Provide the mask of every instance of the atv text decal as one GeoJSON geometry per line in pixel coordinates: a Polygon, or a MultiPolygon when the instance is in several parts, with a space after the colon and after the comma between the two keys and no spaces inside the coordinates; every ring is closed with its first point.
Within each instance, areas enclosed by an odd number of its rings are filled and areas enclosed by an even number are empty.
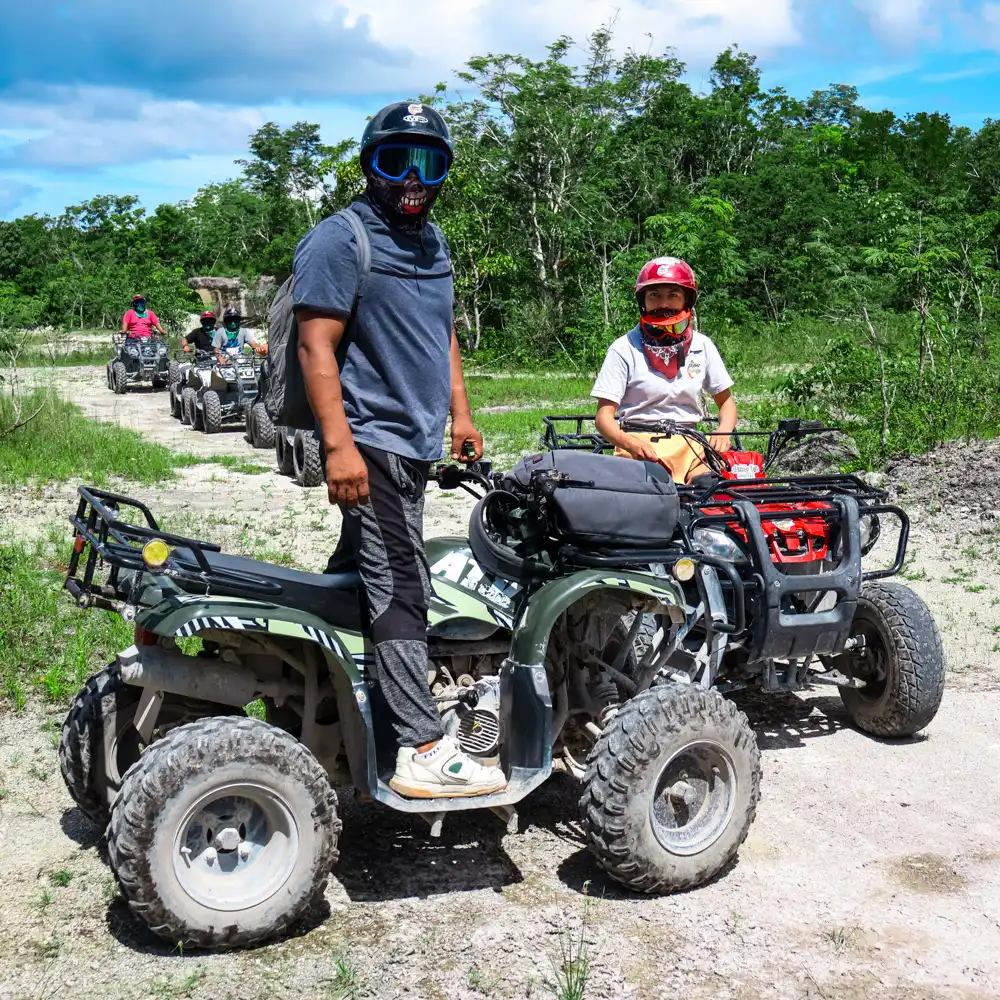
{"type": "Polygon", "coordinates": [[[433,565],[430,570],[432,575],[474,592],[490,603],[507,610],[511,609],[513,598],[520,589],[518,584],[487,576],[467,550],[449,553],[433,565]]]}

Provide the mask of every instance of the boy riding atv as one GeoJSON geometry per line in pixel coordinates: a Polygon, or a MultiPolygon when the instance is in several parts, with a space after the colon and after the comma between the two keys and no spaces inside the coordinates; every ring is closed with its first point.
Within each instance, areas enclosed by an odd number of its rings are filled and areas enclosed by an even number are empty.
{"type": "Polygon", "coordinates": [[[708,471],[701,448],[683,436],[660,436],[623,430],[616,420],[671,421],[694,428],[702,418],[700,396],[703,391],[710,394],[719,408],[719,430],[710,443],[717,451],[728,451],[728,437],[737,424],[737,407],[731,391],[733,382],[713,341],[695,328],[698,283],[689,264],[673,257],[661,257],[648,261],[641,269],[634,289],[641,316],[637,327],[611,344],[591,394],[598,399],[596,430],[617,449],[614,454],[657,462],[667,467],[676,483],[684,483],[708,471]]]}
{"type": "Polygon", "coordinates": [[[257,354],[266,354],[266,345],[259,343],[251,331],[242,329],[242,317],[238,310],[228,307],[223,314],[223,326],[215,332],[210,348],[216,351],[218,361],[222,364],[226,362],[226,355],[242,354],[244,346],[251,346],[257,354]]]}

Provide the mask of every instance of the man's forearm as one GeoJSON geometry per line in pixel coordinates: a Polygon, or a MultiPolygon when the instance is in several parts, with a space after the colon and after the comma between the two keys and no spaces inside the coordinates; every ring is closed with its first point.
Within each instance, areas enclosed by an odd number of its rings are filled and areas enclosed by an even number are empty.
{"type": "Polygon", "coordinates": [[[307,397],[313,413],[317,420],[325,449],[330,452],[354,443],[344,409],[339,369],[333,349],[327,344],[300,343],[299,354],[307,397]]]}
{"type": "Polygon", "coordinates": [[[460,417],[472,417],[464,378],[461,353],[457,339],[453,333],[451,340],[450,356],[451,378],[451,395],[450,412],[453,420],[460,417]]]}

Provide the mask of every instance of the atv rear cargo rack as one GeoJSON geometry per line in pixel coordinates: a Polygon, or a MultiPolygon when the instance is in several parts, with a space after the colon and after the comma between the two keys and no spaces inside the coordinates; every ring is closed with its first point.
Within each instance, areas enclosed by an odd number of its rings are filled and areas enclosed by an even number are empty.
{"type": "Polygon", "coordinates": [[[282,588],[274,582],[252,574],[212,566],[206,554],[221,552],[220,545],[163,531],[147,506],[136,499],[96,488],[80,486],[77,491],[81,498],[76,513],[69,519],[75,528],[73,550],[64,585],[81,607],[96,606],[120,612],[125,599],[133,603],[138,596],[132,594],[130,581],[122,578],[122,572],[152,572],[207,591],[212,587],[238,587],[243,590],[264,595],[278,595],[282,588]],[[142,550],[145,544],[154,539],[161,540],[174,549],[182,549],[185,557],[190,553],[190,560],[178,560],[173,553],[162,567],[151,569],[144,562],[142,550]],[[132,508],[141,514],[146,524],[135,524],[121,516],[122,507],[132,508]],[[99,562],[111,567],[106,584],[94,581],[99,562]],[[80,564],[86,550],[82,574],[80,564]]]}

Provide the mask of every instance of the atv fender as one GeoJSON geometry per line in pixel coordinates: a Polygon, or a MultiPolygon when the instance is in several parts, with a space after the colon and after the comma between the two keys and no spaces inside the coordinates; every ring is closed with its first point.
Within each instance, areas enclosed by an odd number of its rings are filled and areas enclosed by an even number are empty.
{"type": "Polygon", "coordinates": [[[371,659],[370,641],[360,633],[334,627],[317,617],[266,602],[230,596],[211,597],[196,595],[174,594],[153,607],[139,613],[135,619],[136,626],[175,640],[194,636],[207,631],[226,631],[256,633],[265,636],[286,636],[308,641],[322,652],[331,677],[337,702],[341,733],[353,783],[359,790],[368,787],[374,743],[367,684],[363,670],[365,662],[371,659]]]}
{"type": "Polygon", "coordinates": [[[544,665],[551,631],[560,614],[582,598],[597,590],[626,591],[648,598],[646,610],[668,615],[679,622],[683,620],[684,597],[671,581],[650,575],[624,571],[613,575],[606,570],[582,570],[546,584],[533,593],[515,625],[510,657],[518,664],[530,667],[544,665]]]}
{"type": "Polygon", "coordinates": [[[353,683],[363,681],[359,666],[366,659],[366,640],[360,633],[334,627],[312,615],[263,601],[227,596],[215,597],[183,594],[170,596],[155,606],[138,614],[135,623],[159,635],[177,638],[191,637],[203,631],[216,630],[255,633],[263,635],[288,636],[313,642],[325,650],[331,663],[339,666],[353,683]]]}

